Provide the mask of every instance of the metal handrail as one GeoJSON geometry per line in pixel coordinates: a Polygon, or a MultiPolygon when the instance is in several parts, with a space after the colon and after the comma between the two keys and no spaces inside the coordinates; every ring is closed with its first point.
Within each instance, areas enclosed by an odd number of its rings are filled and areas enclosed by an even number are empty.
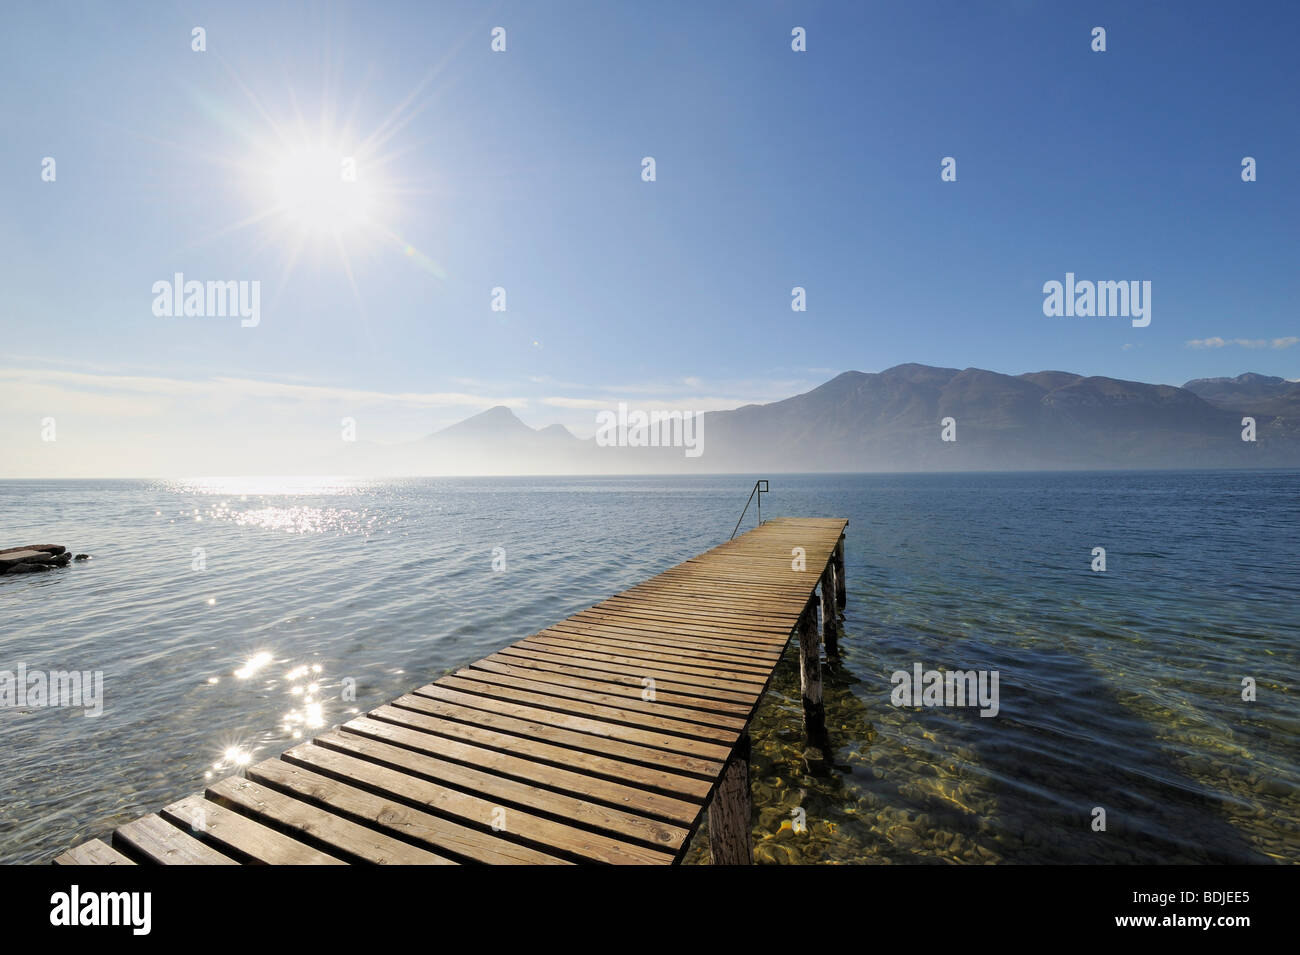
{"type": "Polygon", "coordinates": [[[749,505],[753,500],[756,492],[758,495],[757,513],[758,519],[758,524],[762,524],[761,517],[761,497],[763,493],[770,493],[769,487],[769,483],[767,479],[761,479],[756,481],[753,489],[731,536],[729,539],[734,539],[736,533],[747,511],[749,505]]]}

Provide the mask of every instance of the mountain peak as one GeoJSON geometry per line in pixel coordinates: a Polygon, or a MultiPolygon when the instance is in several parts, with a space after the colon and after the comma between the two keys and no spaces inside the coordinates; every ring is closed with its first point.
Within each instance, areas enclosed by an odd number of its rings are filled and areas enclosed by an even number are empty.
{"type": "Polygon", "coordinates": [[[497,405],[441,430],[437,433],[443,435],[454,435],[477,436],[497,434],[515,434],[534,431],[520,420],[510,408],[504,405],[497,405]]]}

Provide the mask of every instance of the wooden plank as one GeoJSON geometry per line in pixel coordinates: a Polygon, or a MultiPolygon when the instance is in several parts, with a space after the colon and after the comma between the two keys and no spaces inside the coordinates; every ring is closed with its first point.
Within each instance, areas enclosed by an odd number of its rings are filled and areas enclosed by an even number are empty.
{"type": "Polygon", "coordinates": [[[740,600],[753,601],[754,609],[779,618],[785,617],[789,612],[787,601],[795,600],[795,594],[772,601],[764,600],[756,594],[737,594],[730,583],[720,583],[716,585],[688,584],[671,587],[657,587],[644,593],[629,590],[624,594],[630,599],[636,598],[643,606],[650,606],[652,597],[664,605],[680,605],[688,603],[703,609],[735,607],[740,600]]]}
{"type": "Polygon", "coordinates": [[[207,789],[208,797],[228,807],[251,815],[264,824],[292,829],[300,837],[325,844],[330,854],[349,861],[385,865],[397,864],[452,865],[457,863],[445,857],[386,835],[279,792],[251,779],[228,777],[207,789]]]}
{"type": "Polygon", "coordinates": [[[661,848],[680,849],[689,833],[686,828],[638,813],[563,792],[577,774],[541,766],[535,771],[543,783],[526,782],[441,758],[437,737],[420,740],[422,734],[363,719],[356,721],[361,732],[350,730],[327,733],[315,739],[315,744],[333,749],[477,796],[499,805],[514,806],[585,828],[604,830],[626,839],[661,848]]]}
{"type": "Polygon", "coordinates": [[[817,576],[819,564],[824,563],[828,549],[813,546],[804,552],[805,568],[797,571],[794,566],[797,554],[774,559],[695,559],[638,584],[625,593],[648,592],[695,585],[717,589],[725,585],[729,592],[758,596],[768,603],[780,603],[781,599],[794,597],[804,586],[806,575],[817,576]]]}
{"type": "Polygon", "coordinates": [[[487,659],[509,660],[515,665],[527,665],[559,672],[569,672],[622,682],[640,683],[642,678],[648,676],[658,680],[661,685],[672,684],[675,691],[707,698],[749,703],[756,698],[753,686],[679,671],[665,670],[649,670],[643,667],[554,654],[542,648],[527,647],[522,644],[513,644],[487,659]]]}
{"type": "Polygon", "coordinates": [[[597,736],[621,740],[665,751],[659,758],[669,765],[684,766],[682,761],[669,759],[669,755],[690,756],[710,761],[709,772],[720,771],[722,763],[729,753],[730,747],[646,730],[636,727],[584,717],[517,702],[466,692],[440,683],[425,686],[416,691],[416,695],[455,702],[469,706],[597,736]]]}
{"type": "Polygon", "coordinates": [[[155,814],[151,814],[119,827],[113,834],[114,844],[155,864],[222,865],[236,865],[235,860],[193,837],[190,833],[155,814]]]}
{"type": "Polygon", "coordinates": [[[654,699],[645,699],[649,688],[624,688],[582,679],[557,675],[545,680],[539,679],[533,674],[513,672],[507,667],[485,666],[481,663],[456,673],[479,681],[597,704],[603,704],[671,718],[681,721],[726,729],[742,729],[746,722],[747,709],[740,709],[738,713],[707,709],[688,704],[680,705],[655,689],[654,699]]]}
{"type": "Polygon", "coordinates": [[[495,654],[474,664],[473,668],[545,682],[590,689],[594,692],[630,692],[640,697],[653,688],[656,701],[675,704],[685,707],[747,717],[752,708],[752,700],[734,701],[715,699],[692,694],[688,685],[673,683],[670,678],[655,679],[652,687],[636,677],[618,677],[597,671],[536,665],[533,661],[520,660],[495,654]]]}
{"type": "Polygon", "coordinates": [[[698,814],[699,802],[674,797],[629,784],[609,775],[634,769],[629,763],[614,763],[599,773],[588,770],[596,758],[551,746],[552,761],[546,762],[465,742],[437,734],[430,729],[446,729],[446,724],[427,718],[421,726],[417,714],[405,714],[410,720],[401,719],[402,711],[384,707],[374,716],[354,719],[343,725],[343,731],[388,741],[516,779],[584,796],[645,815],[659,817],[689,826],[698,814]],[[398,716],[395,722],[383,716],[398,716]]]}
{"type": "Polygon", "coordinates": [[[741,685],[752,687],[755,692],[766,683],[766,678],[748,673],[741,673],[701,666],[691,666],[684,664],[671,664],[621,652],[605,652],[591,649],[589,644],[576,644],[560,639],[549,639],[540,634],[515,643],[515,647],[593,662],[605,662],[629,667],[629,672],[648,673],[652,671],[669,669],[680,677],[695,676],[726,683],[734,687],[741,685]]]}
{"type": "MultiPolygon", "coordinates": [[[[565,756],[565,761],[576,760],[583,754],[630,765],[627,779],[665,791],[700,799],[706,798],[711,785],[706,780],[722,764],[606,738],[570,730],[435,699],[409,694],[394,700],[393,707],[424,716],[444,717],[453,726],[464,726],[464,733],[473,734],[473,739],[483,739],[482,734],[510,734],[524,741],[525,746],[556,746],[579,756],[565,756]]],[[[510,743],[513,752],[526,752],[518,743],[510,743]]],[[[449,725],[445,734],[452,734],[449,725]]]]}
{"type": "Polygon", "coordinates": [[[714,659],[727,662],[735,661],[752,664],[779,656],[783,642],[752,643],[747,641],[701,637],[690,637],[687,633],[668,626],[650,623],[643,625],[627,625],[616,622],[566,620],[547,628],[547,632],[563,632],[594,637],[602,641],[649,644],[669,652],[681,653],[704,660],[714,659]]]}
{"type": "Polygon", "coordinates": [[[283,755],[284,760],[334,777],[356,782],[371,790],[450,818],[464,825],[489,828],[498,820],[502,832],[533,846],[595,862],[633,864],[669,864],[676,858],[672,853],[632,844],[551,820],[521,809],[504,807],[498,802],[442,786],[394,769],[313,742],[293,748],[283,755]]]}
{"type": "Polygon", "coordinates": [[[657,619],[678,620],[691,625],[704,627],[707,633],[725,635],[737,632],[749,634],[756,640],[784,640],[789,634],[782,628],[783,618],[780,614],[769,616],[750,612],[744,607],[711,608],[686,602],[676,602],[666,607],[650,605],[618,595],[577,614],[571,619],[611,617],[637,619],[657,619]]]}
{"type": "Polygon", "coordinates": [[[670,639],[675,643],[693,650],[712,650],[731,654],[768,653],[783,646],[788,634],[778,637],[767,635],[754,635],[740,630],[725,632],[706,632],[706,627],[687,618],[662,616],[636,616],[620,613],[600,613],[576,616],[563,623],[573,628],[593,628],[598,631],[622,633],[632,636],[650,634],[670,639]]]}
{"type": "Polygon", "coordinates": [[[98,838],[94,838],[87,842],[68,850],[56,857],[53,864],[62,866],[75,865],[136,865],[133,860],[115,850],[98,838]]]}
{"type": "MultiPolygon", "coordinates": [[[[719,580],[715,581],[651,581],[625,593],[628,600],[635,599],[646,609],[660,609],[667,611],[686,605],[697,607],[703,611],[719,611],[725,608],[735,608],[742,600],[757,613],[776,618],[779,624],[789,617],[789,603],[797,600],[802,587],[791,587],[789,594],[775,595],[769,585],[758,590],[746,591],[731,581],[719,580]]],[[[815,580],[816,573],[807,575],[815,580]]]]}
{"type": "Polygon", "coordinates": [[[696,665],[712,667],[714,671],[730,674],[733,679],[746,679],[765,683],[769,667],[749,665],[740,662],[673,651],[644,642],[627,641],[610,637],[596,637],[548,629],[530,637],[531,641],[567,646],[583,650],[591,649],[595,652],[610,652],[663,664],[696,665]]]}
{"type": "Polygon", "coordinates": [[[783,640],[788,634],[783,630],[784,614],[779,612],[771,615],[760,614],[747,605],[741,605],[738,601],[729,606],[712,606],[681,600],[649,602],[619,594],[574,615],[571,619],[581,619],[587,617],[613,617],[637,619],[677,620],[702,629],[703,634],[725,636],[743,634],[756,641],[783,640]]]}
{"type": "Polygon", "coordinates": [[[492,832],[475,829],[338,780],[284,760],[268,760],[249,768],[248,775],[260,782],[318,804],[341,816],[406,840],[417,842],[440,855],[448,853],[470,861],[493,864],[571,864],[561,858],[502,838],[492,832]]]}
{"type": "Polygon", "coordinates": [[[610,702],[589,703],[581,696],[562,693],[558,687],[539,692],[501,684],[488,679],[492,675],[467,669],[440,679],[437,684],[471,693],[596,719],[608,723],[615,723],[651,730],[671,737],[665,748],[681,749],[685,743],[696,740],[724,743],[729,747],[740,730],[715,727],[703,723],[659,716],[646,712],[629,701],[624,705],[610,702]]]}
{"type": "Polygon", "coordinates": [[[173,822],[189,827],[208,841],[257,863],[271,865],[344,864],[341,860],[306,845],[197,795],[179,801],[164,808],[160,815],[173,822]]]}

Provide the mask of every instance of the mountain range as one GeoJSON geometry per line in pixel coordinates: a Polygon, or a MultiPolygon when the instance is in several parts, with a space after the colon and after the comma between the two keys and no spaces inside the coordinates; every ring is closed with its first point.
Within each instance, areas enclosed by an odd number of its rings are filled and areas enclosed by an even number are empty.
{"type": "Polygon", "coordinates": [[[690,458],[681,447],[608,447],[577,437],[559,424],[535,430],[502,405],[402,446],[355,443],[332,467],[351,474],[551,474],[1096,469],[1262,467],[1300,467],[1300,382],[1248,373],[1234,378],[1195,379],[1179,387],[1054,371],[1009,375],[975,368],[957,369],[906,363],[878,373],[844,372],[810,391],[775,402],[705,413],[700,427],[702,455],[690,458]],[[1255,442],[1243,440],[1243,416],[1255,418],[1255,442]]]}

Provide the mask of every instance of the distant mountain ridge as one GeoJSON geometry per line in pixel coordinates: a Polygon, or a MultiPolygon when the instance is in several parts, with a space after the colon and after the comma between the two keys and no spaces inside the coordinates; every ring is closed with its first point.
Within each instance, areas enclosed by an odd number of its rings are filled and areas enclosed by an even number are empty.
{"type": "Polygon", "coordinates": [[[1182,388],[1055,371],[1012,376],[975,368],[959,369],[906,364],[877,373],[846,372],[807,393],[771,404],[715,413],[706,417],[706,455],[728,464],[743,461],[748,469],[833,470],[1053,469],[1266,466],[1300,461],[1297,423],[1261,413],[1257,443],[1242,442],[1240,416],[1182,388]],[[953,418],[956,441],[941,441],[941,420],[953,418]]]}
{"type": "Polygon", "coordinates": [[[534,430],[501,405],[405,446],[357,446],[349,455],[350,473],[459,474],[871,471],[1112,469],[1300,466],[1300,383],[1248,373],[1234,378],[1198,379],[1179,387],[1052,370],[1012,375],[974,368],[959,369],[905,363],[878,373],[846,372],[805,393],[774,402],[706,413],[701,424],[704,454],[688,459],[679,448],[598,447],[593,439],[581,440],[558,424],[534,430]],[[1256,417],[1256,442],[1242,441],[1242,421],[1244,415],[1256,417]],[[944,419],[951,419],[951,441],[942,440],[944,419]]]}
{"type": "Polygon", "coordinates": [[[1252,373],[1246,373],[1233,378],[1193,379],[1182,386],[1215,405],[1236,410],[1251,411],[1268,414],[1285,414],[1289,410],[1293,414],[1300,409],[1300,382],[1252,373]]]}

